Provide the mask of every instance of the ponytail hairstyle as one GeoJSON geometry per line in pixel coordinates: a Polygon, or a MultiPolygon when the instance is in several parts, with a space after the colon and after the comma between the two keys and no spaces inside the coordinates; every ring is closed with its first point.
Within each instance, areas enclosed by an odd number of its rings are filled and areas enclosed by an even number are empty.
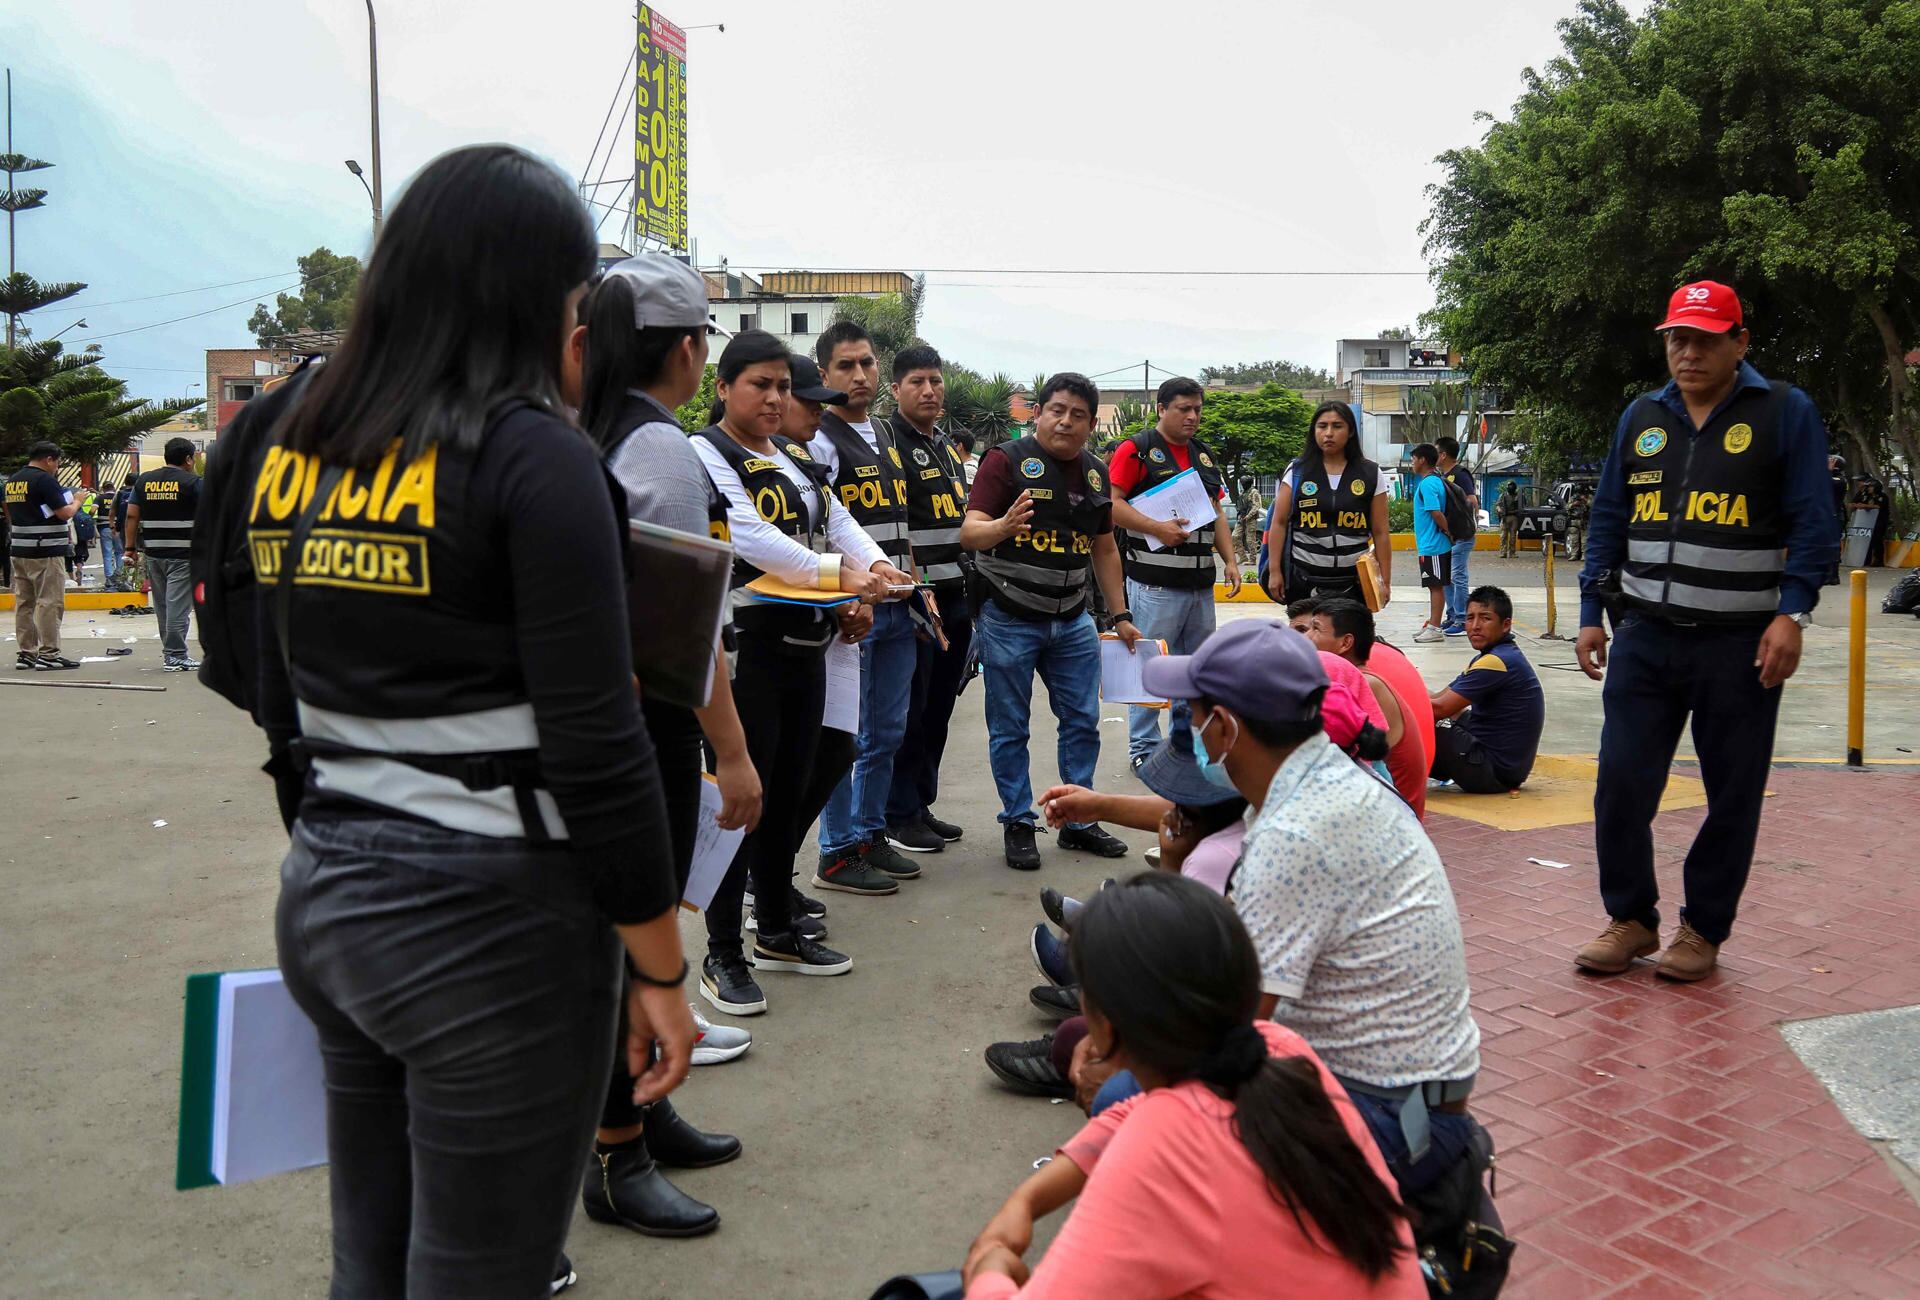
{"type": "MultiPolygon", "coordinates": [[[[729,341],[716,362],[716,375],[719,382],[731,383],[751,365],[771,361],[784,361],[791,367],[791,353],[777,337],[765,331],[754,329],[741,331],[729,341]]],[[[724,401],[716,395],[709,409],[709,425],[721,424],[726,409],[724,401]]]]}
{"type": "Polygon", "coordinates": [[[1258,959],[1247,931],[1228,902],[1192,879],[1147,871],[1097,893],[1086,903],[1071,932],[1069,953],[1085,1005],[1105,1021],[1129,1060],[1174,1083],[1197,1079],[1234,1105],[1233,1129],[1267,1179],[1268,1190],[1310,1240],[1344,1259],[1371,1281],[1388,1274],[1405,1248],[1398,1234],[1408,1215],[1352,1138],[1322,1083],[1316,1065],[1304,1057],[1274,1058],[1253,1022],[1261,992],[1258,959]]]}
{"type": "Polygon", "coordinates": [[[580,307],[579,318],[588,328],[580,422],[604,453],[631,429],[621,427],[619,418],[630,390],[644,389],[658,380],[668,358],[682,340],[704,333],[704,327],[635,326],[633,282],[621,274],[603,277],[580,307]]]}
{"type": "Polygon", "coordinates": [[[1370,721],[1364,721],[1349,752],[1353,755],[1370,762],[1384,760],[1390,751],[1389,736],[1370,721]]]}

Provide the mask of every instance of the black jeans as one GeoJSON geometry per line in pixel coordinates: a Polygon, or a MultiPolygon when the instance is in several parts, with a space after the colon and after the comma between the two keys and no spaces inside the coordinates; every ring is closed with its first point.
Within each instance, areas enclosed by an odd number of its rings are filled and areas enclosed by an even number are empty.
{"type": "Polygon", "coordinates": [[[939,771],[948,738],[950,722],[964,676],[972,639],[971,616],[963,592],[940,597],[940,611],[949,646],[943,651],[933,638],[920,643],[912,687],[906,732],[895,759],[891,786],[885,812],[889,824],[904,822],[929,812],[937,798],[939,771]]]}
{"type": "Polygon", "coordinates": [[[1651,828],[1680,736],[1690,717],[1709,809],[1685,858],[1683,918],[1710,943],[1720,944],[1729,934],[1751,865],[1770,764],[1781,688],[1762,689],[1753,663],[1762,628],[1686,628],[1638,615],[1621,623],[1609,652],[1603,694],[1604,715],[1595,799],[1596,842],[1602,898],[1610,917],[1659,926],[1658,895],[1651,828]]]}
{"type": "Polygon", "coordinates": [[[1435,753],[1431,769],[1432,777],[1451,781],[1464,792],[1478,794],[1504,793],[1519,786],[1522,782],[1497,769],[1482,743],[1459,718],[1436,725],[1435,753]]]}
{"type": "Polygon", "coordinates": [[[740,630],[733,693],[750,754],[764,791],[761,821],[746,835],[706,914],[710,955],[742,952],[742,909],[748,875],[754,882],[757,923],[762,934],[783,935],[791,929],[791,883],[797,844],[812,816],[800,819],[822,733],[825,685],[824,656],[818,653],[788,653],[775,638],[740,630]]]}
{"type": "Polygon", "coordinates": [[[591,902],[590,885],[565,848],[467,835],[394,817],[297,823],[283,870],[276,928],[280,965],[290,993],[318,1028],[326,1078],[334,1261],[331,1295],[342,1300],[546,1296],[571,1218],[607,1076],[619,983],[619,942],[591,902]]]}

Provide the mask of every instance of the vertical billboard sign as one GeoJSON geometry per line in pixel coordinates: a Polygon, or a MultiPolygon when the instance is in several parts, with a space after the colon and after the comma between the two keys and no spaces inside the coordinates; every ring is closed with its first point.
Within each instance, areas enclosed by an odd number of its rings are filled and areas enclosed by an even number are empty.
{"type": "Polygon", "coordinates": [[[634,228],[636,250],[651,239],[677,251],[688,248],[687,168],[686,45],[684,32],[644,2],[638,7],[635,141],[634,228]]]}

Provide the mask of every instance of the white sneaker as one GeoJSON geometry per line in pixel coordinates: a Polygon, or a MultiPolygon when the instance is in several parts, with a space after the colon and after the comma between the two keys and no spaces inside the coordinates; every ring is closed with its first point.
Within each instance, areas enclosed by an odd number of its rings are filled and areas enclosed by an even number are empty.
{"type": "Polygon", "coordinates": [[[1417,643],[1431,643],[1444,641],[1445,637],[1441,629],[1430,624],[1425,624],[1411,639],[1417,643]]]}
{"type": "Polygon", "coordinates": [[[731,1026],[717,1026],[710,1023],[689,1003],[700,1036],[692,1050],[691,1061],[694,1066],[719,1064],[736,1059],[746,1053],[752,1045],[752,1035],[748,1031],[731,1026]]]}

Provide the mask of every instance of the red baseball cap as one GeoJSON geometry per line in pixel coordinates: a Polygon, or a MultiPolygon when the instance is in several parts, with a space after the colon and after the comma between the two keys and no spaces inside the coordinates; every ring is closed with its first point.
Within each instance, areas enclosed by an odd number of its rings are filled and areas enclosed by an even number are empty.
{"type": "Polygon", "coordinates": [[[1693,328],[1712,333],[1724,333],[1743,326],[1742,310],[1737,293],[1729,286],[1713,281],[1700,281],[1681,286],[1671,296],[1666,319],[1655,330],[1663,331],[1679,327],[1693,328]]]}

